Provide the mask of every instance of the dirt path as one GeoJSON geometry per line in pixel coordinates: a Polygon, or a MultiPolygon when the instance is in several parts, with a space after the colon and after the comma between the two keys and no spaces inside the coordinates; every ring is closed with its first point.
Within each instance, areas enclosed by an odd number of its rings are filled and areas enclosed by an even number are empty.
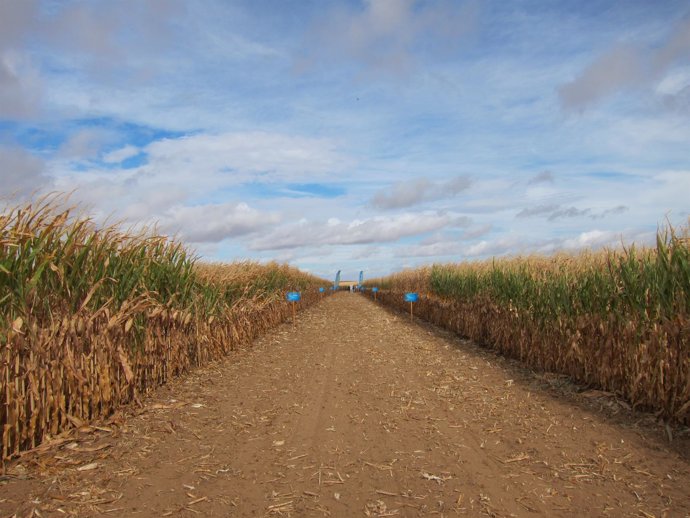
{"type": "Polygon", "coordinates": [[[95,428],[84,428],[75,438],[22,458],[0,482],[0,515],[5,516],[98,516],[456,516],[689,516],[690,507],[690,462],[629,420],[613,419],[539,386],[534,376],[466,342],[426,326],[414,324],[360,296],[342,292],[300,315],[297,328],[286,325],[256,342],[254,347],[161,388],[143,402],[143,407],[95,428]]]}

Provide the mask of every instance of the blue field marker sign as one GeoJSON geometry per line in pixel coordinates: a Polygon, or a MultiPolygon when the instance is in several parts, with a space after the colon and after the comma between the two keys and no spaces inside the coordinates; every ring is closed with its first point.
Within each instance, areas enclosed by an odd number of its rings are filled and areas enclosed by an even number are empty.
{"type": "Polygon", "coordinates": [[[419,297],[417,293],[413,292],[407,292],[409,293],[405,293],[404,298],[405,301],[410,303],[410,312],[411,320],[413,320],[413,304],[419,300],[419,297]]]}
{"type": "Polygon", "coordinates": [[[377,299],[377,294],[379,290],[379,288],[377,287],[372,287],[371,291],[374,293],[374,298],[376,302],[377,299]]]}
{"type": "Polygon", "coordinates": [[[299,302],[301,300],[301,296],[300,292],[296,292],[287,292],[286,297],[287,301],[291,303],[292,305],[293,322],[293,326],[296,326],[296,302],[299,302]]]}

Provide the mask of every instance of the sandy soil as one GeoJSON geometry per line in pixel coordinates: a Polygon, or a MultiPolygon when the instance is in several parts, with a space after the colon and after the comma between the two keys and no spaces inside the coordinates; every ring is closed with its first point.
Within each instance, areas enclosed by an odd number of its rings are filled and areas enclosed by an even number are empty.
{"type": "Polygon", "coordinates": [[[580,394],[560,378],[537,375],[460,339],[387,310],[356,294],[340,293],[299,315],[296,329],[287,324],[259,340],[250,348],[154,391],[138,408],[130,408],[97,427],[89,426],[18,459],[0,479],[0,516],[39,516],[431,516],[690,516],[690,466],[687,437],[676,437],[671,447],[649,416],[634,415],[612,397],[593,390],[580,394]]]}

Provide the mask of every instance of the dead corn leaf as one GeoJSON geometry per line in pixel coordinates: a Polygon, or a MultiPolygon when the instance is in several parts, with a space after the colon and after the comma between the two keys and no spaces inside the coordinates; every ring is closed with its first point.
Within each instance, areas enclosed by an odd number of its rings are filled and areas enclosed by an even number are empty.
{"type": "Polygon", "coordinates": [[[131,383],[134,379],[134,375],[129,363],[127,356],[121,345],[117,350],[119,360],[123,369],[127,383],[131,383]]]}
{"type": "Polygon", "coordinates": [[[438,484],[442,484],[443,482],[452,478],[451,476],[440,476],[432,474],[425,472],[421,472],[421,477],[425,479],[425,480],[434,481],[438,483],[438,484]]]}
{"type": "Polygon", "coordinates": [[[502,462],[507,463],[517,462],[530,459],[530,456],[525,453],[522,453],[507,459],[502,462]]]}

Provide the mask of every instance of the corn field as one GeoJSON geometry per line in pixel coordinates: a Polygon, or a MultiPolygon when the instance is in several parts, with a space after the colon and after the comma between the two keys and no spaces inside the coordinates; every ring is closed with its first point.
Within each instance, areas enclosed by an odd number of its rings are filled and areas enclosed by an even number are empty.
{"type": "Polygon", "coordinates": [[[252,263],[202,264],[179,242],[145,232],[128,234],[115,227],[98,229],[93,222],[64,207],[64,198],[52,197],[24,206],[11,208],[0,215],[0,388],[3,461],[68,429],[111,414],[121,405],[134,401],[139,395],[198,365],[219,358],[286,319],[292,313],[283,297],[286,290],[303,291],[303,305],[319,299],[317,287],[326,282],[285,265],[252,263]]]}
{"type": "Polygon", "coordinates": [[[409,305],[403,301],[403,292],[418,291],[421,297],[414,310],[416,315],[542,370],[565,374],[581,383],[615,393],[629,401],[634,407],[654,411],[660,418],[690,424],[690,244],[687,227],[680,232],[668,227],[657,232],[656,247],[584,252],[579,255],[531,256],[470,263],[437,265],[406,271],[366,283],[379,286],[378,300],[409,311],[409,305]]]}

